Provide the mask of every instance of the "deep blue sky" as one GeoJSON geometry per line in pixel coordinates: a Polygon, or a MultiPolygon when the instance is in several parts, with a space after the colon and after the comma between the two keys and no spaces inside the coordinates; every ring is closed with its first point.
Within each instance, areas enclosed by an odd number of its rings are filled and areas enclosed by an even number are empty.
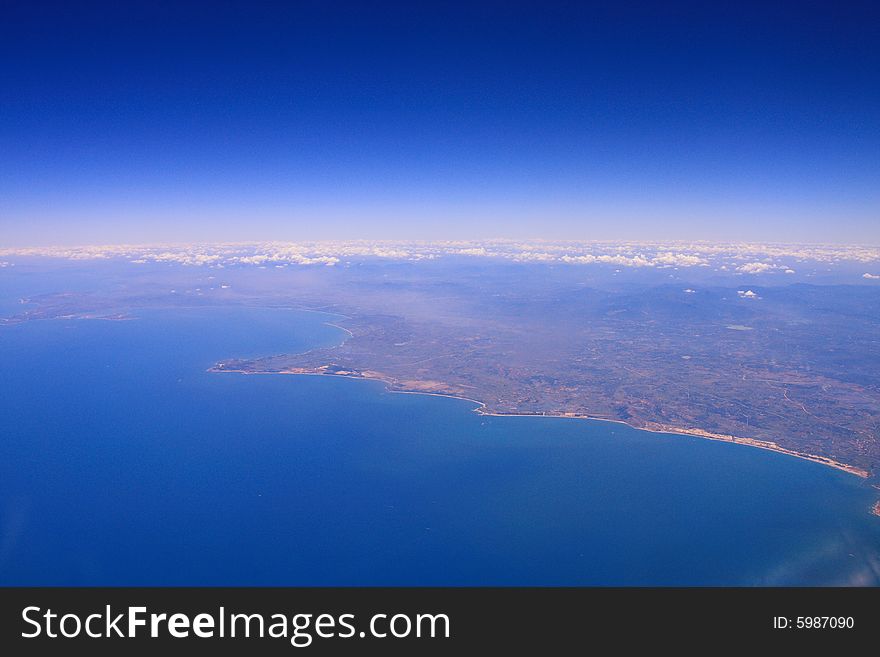
{"type": "Polygon", "coordinates": [[[880,9],[854,2],[740,3],[479,3],[187,2],[46,3],[5,1],[0,8],[0,244],[27,244],[178,240],[492,237],[733,239],[880,243],[880,9]]]}

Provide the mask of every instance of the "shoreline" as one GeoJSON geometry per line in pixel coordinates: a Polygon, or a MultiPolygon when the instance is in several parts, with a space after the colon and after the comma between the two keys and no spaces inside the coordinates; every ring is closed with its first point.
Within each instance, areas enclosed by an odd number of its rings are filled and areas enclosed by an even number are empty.
{"type": "MultiPolygon", "coordinates": [[[[350,379],[378,381],[384,383],[389,392],[403,394],[416,394],[443,397],[471,402],[478,405],[472,411],[480,415],[498,417],[525,417],[571,419],[583,419],[596,421],[617,423],[641,431],[685,436],[747,446],[783,454],[827,466],[867,480],[871,475],[867,470],[826,457],[785,448],[774,442],[710,432],[701,429],[675,427],[657,424],[653,426],[639,427],[622,420],[572,413],[554,413],[550,412],[520,413],[489,411],[485,402],[455,394],[413,389],[394,389],[400,383],[387,377],[373,376],[345,371],[339,373],[316,371],[316,368],[295,368],[288,371],[260,371],[226,368],[221,362],[206,371],[216,373],[260,374],[267,375],[277,374],[288,375],[335,377],[350,379]]],[[[873,514],[880,516],[880,500],[872,509],[873,514]]]]}
{"type": "Polygon", "coordinates": [[[826,457],[788,449],[770,441],[735,436],[728,434],[719,434],[695,428],[685,428],[661,425],[653,426],[637,426],[622,420],[572,413],[518,413],[490,412],[479,409],[475,409],[480,415],[496,416],[556,418],[583,419],[605,422],[617,423],[640,431],[694,437],[715,441],[748,446],[784,454],[837,469],[864,479],[870,478],[870,474],[867,470],[826,457]]]}

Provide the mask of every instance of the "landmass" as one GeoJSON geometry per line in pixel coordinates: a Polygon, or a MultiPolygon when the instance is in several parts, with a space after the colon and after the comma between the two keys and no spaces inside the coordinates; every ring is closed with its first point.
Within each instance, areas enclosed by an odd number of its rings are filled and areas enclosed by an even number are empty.
{"type": "Polygon", "coordinates": [[[865,476],[875,476],[880,458],[880,331],[880,296],[877,291],[834,286],[800,286],[762,290],[760,300],[739,298],[734,289],[714,288],[686,294],[672,285],[615,293],[545,281],[540,285],[519,279],[520,289],[487,278],[478,284],[435,288],[425,283],[361,288],[359,299],[337,294],[338,304],[321,308],[346,316],[333,322],[350,332],[341,344],[300,354],[282,354],[247,360],[226,359],[218,369],[252,372],[308,372],[382,379],[391,389],[443,394],[477,400],[486,413],[582,417],[621,421],[637,428],[699,435],[794,454],[865,476]],[[730,325],[749,326],[751,330],[729,330],[730,325]]]}

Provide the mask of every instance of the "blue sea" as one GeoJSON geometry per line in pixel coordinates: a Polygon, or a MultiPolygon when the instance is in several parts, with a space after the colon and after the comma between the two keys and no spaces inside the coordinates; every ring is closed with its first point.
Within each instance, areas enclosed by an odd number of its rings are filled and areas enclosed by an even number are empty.
{"type": "Polygon", "coordinates": [[[856,477],[810,462],[747,447],[635,430],[619,424],[579,420],[479,416],[470,401],[388,392],[377,382],[310,376],[213,374],[205,370],[223,358],[295,352],[338,343],[345,337],[328,315],[287,310],[225,307],[194,309],[136,310],[131,321],[75,320],[33,321],[0,329],[0,585],[876,585],[880,580],[880,520],[868,512],[877,492],[856,477]]]}

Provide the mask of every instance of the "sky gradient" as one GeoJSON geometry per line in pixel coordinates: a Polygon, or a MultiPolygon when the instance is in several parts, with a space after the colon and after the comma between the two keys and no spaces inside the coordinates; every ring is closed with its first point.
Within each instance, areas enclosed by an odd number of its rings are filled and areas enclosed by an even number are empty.
{"type": "Polygon", "coordinates": [[[290,2],[64,3],[5,3],[0,29],[0,244],[21,245],[220,240],[541,238],[558,239],[676,239],[880,243],[880,9],[867,3],[494,3],[468,4],[290,2]]]}

